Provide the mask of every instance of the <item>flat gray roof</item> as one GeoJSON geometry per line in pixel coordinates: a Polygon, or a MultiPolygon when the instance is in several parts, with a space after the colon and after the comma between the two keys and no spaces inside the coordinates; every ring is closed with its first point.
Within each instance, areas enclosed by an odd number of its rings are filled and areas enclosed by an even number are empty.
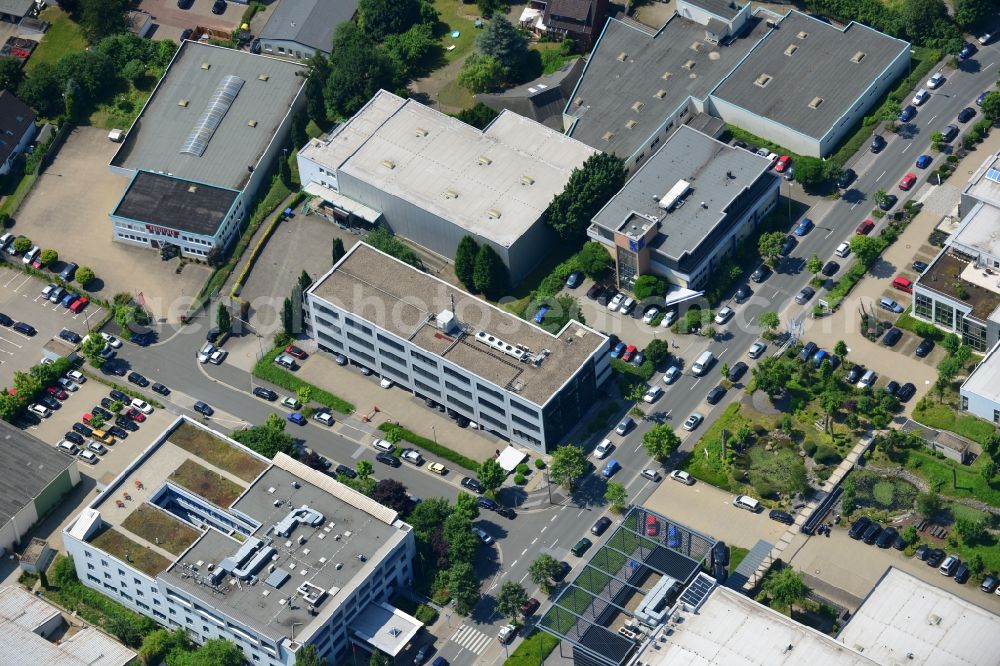
{"type": "Polygon", "coordinates": [[[911,664],[915,666],[937,666],[945,664],[960,666],[995,666],[1000,649],[1000,617],[939,587],[928,583],[894,567],[890,567],[836,638],[847,647],[864,650],[864,654],[880,664],[911,664]]]}
{"type": "Polygon", "coordinates": [[[52,446],[41,441],[30,434],[4,421],[0,421],[0,460],[4,461],[0,469],[0,525],[4,525],[15,515],[50,485],[54,479],[71,466],[76,465],[76,459],[61,453],[52,446]]]}
{"type": "Polygon", "coordinates": [[[295,73],[305,69],[300,64],[266,56],[185,40],[111,162],[112,167],[165,173],[197,182],[242,190],[290,109],[305,81],[295,73]],[[227,110],[223,104],[216,108],[223,113],[217,128],[207,141],[207,146],[201,156],[181,152],[215,95],[230,75],[244,81],[227,110]]]}
{"type": "Polygon", "coordinates": [[[998,353],[1000,342],[998,342],[978,365],[961,386],[961,391],[972,393],[1000,405],[1000,353],[998,353]]]}
{"type": "Polygon", "coordinates": [[[779,22],[777,26],[715,90],[713,96],[816,139],[823,138],[879,78],[896,58],[909,50],[910,44],[858,23],[851,23],[842,29],[792,10],[779,22]],[[771,77],[765,86],[757,84],[761,76],[771,77]],[[811,106],[817,99],[822,101],[815,108],[811,106]]]}
{"type": "Polygon", "coordinates": [[[742,7],[733,0],[684,0],[690,5],[701,8],[721,18],[728,20],[734,19],[742,7]]]}
{"type": "Polygon", "coordinates": [[[329,54],[331,49],[333,33],[339,24],[351,20],[357,10],[358,0],[283,0],[277,4],[260,33],[261,40],[283,40],[294,41],[329,54]]]}
{"type": "Polygon", "coordinates": [[[240,194],[235,190],[195,183],[177,178],[143,171],[138,171],[112,214],[137,221],[207,236],[214,235],[240,194]]]}
{"type": "Polygon", "coordinates": [[[615,19],[609,19],[564,113],[579,119],[569,135],[591,146],[627,158],[640,150],[675,110],[690,97],[704,99],[768,31],[765,22],[753,16],[749,21],[749,32],[726,47],[706,41],[705,26],[675,14],[658,32],[648,32],[615,19]]]}
{"type": "Polygon", "coordinates": [[[34,0],[0,0],[0,13],[4,13],[20,17],[26,16],[31,10],[34,5],[34,0]]]}
{"type": "MultiPolygon", "coordinates": [[[[224,558],[233,556],[243,544],[215,530],[209,530],[170,568],[162,574],[170,583],[244,621],[275,639],[293,635],[292,626],[299,623],[304,628],[316,619],[308,612],[310,604],[298,598],[292,605],[279,603],[290,596],[294,598],[300,585],[309,583],[330,593],[315,606],[321,609],[333,602],[340,603],[347,594],[339,595],[376,557],[376,552],[390,541],[401,529],[384,522],[288,471],[272,466],[230,507],[262,525],[253,535],[265,540],[269,530],[287,516],[295,508],[306,506],[322,514],[323,520],[317,527],[301,523],[286,537],[275,535],[271,546],[275,548],[277,557],[267,562],[289,574],[276,588],[264,581],[270,575],[265,568],[257,574],[261,582],[256,586],[231,584],[227,575],[222,581],[225,591],[221,593],[191,577],[185,565],[201,561],[218,565],[224,558]],[[299,544],[299,536],[305,537],[305,543],[299,544]]],[[[336,482],[313,470],[332,483],[336,482]]]]}
{"type": "Polygon", "coordinates": [[[1000,207],[1000,152],[989,156],[971,177],[963,192],[977,199],[994,207],[1000,207]]]}
{"type": "Polygon", "coordinates": [[[572,172],[595,152],[592,148],[557,131],[509,111],[502,112],[484,131],[480,130],[411,99],[405,100],[382,90],[344,128],[351,141],[340,141],[335,134],[327,144],[315,140],[302,149],[303,156],[415,205],[470,232],[504,247],[510,247],[545,213],[552,198],[563,190],[572,172]],[[358,120],[363,129],[361,135],[350,127],[358,120]],[[347,146],[355,148],[345,156],[347,146]]]}
{"type": "Polygon", "coordinates": [[[644,163],[619,192],[594,216],[593,223],[608,229],[626,232],[631,225],[648,226],[652,217],[660,220],[659,232],[651,244],[657,252],[680,264],[687,256],[700,254],[703,244],[714,244],[712,234],[725,219],[729,210],[743,200],[742,195],[762,178],[774,179],[769,173],[770,161],[746,150],[725,144],[687,126],[682,126],[663,144],[662,148],[644,163]],[[659,207],[659,200],[682,179],[692,185],[681,206],[675,207],[669,212],[659,207]]]}
{"type": "Polygon", "coordinates": [[[562,385],[572,377],[589,358],[608,342],[605,336],[572,320],[555,335],[360,242],[353,246],[339,263],[310,289],[311,293],[412,343],[499,386],[514,391],[517,396],[542,407],[562,385]],[[479,329],[512,345],[523,345],[536,355],[547,349],[550,353],[538,366],[506,356],[475,338],[479,329]],[[452,298],[455,304],[456,319],[468,332],[446,335],[433,323],[432,318],[451,308],[452,298]]]}

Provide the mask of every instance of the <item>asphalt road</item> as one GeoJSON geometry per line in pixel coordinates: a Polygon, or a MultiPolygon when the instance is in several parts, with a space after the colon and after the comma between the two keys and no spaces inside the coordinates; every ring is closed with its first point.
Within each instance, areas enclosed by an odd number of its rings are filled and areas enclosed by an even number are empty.
{"type": "MultiPolygon", "coordinates": [[[[657,420],[673,423],[685,440],[683,448],[689,450],[698,436],[740,391],[734,389],[714,408],[704,402],[705,395],[719,380],[718,366],[746,359],[745,352],[761,333],[754,323],[761,312],[772,310],[781,313],[783,325],[809,311],[817,299],[801,307],[793,303],[794,296],[809,280],[804,261],[814,253],[826,262],[838,244],[852,236],[855,228],[873,208],[872,195],[879,187],[900,197],[899,206],[924,182],[928,171],[914,168],[916,156],[929,152],[930,134],[955,121],[955,115],[995,82],[1000,47],[986,46],[959,71],[950,72],[947,81],[920,108],[917,116],[900,134],[883,133],[889,143],[878,155],[862,150],[849,165],[858,175],[846,197],[836,201],[822,200],[803,214],[817,226],[799,242],[781,270],[754,287],[754,295],[743,305],[729,304],[737,314],[723,326],[716,326],[720,337],[707,343],[718,361],[702,379],[685,373],[650,410],[654,419],[641,421],[625,438],[610,434],[618,449],[610,455],[624,466],[614,480],[626,484],[631,502],[640,503],[652,492],[654,484],[639,476],[640,469],[653,465],[641,448],[641,436],[657,420]],[[706,415],[706,423],[693,433],[685,434],[678,426],[695,409],[706,415]],[[908,194],[897,189],[900,178],[911,170],[919,179],[908,194]]],[[[483,591],[488,596],[505,580],[521,581],[532,595],[544,601],[527,577],[527,566],[543,551],[578,568],[582,560],[570,554],[568,549],[584,534],[597,544],[602,539],[589,534],[590,525],[606,511],[602,498],[605,482],[593,474],[575,496],[561,503],[522,510],[513,522],[485,512],[479,523],[497,539],[494,556],[483,557],[483,591]]],[[[286,414],[282,409],[251,396],[251,375],[232,366],[201,366],[194,354],[204,342],[203,334],[180,332],[142,351],[127,342],[120,354],[136,370],[173,388],[167,409],[195,416],[189,409],[195,399],[205,400],[219,412],[215,425],[227,430],[245,422],[261,423],[268,413],[286,414]]],[[[503,622],[493,614],[492,600],[486,596],[469,619],[448,617],[449,629],[436,643],[438,653],[457,666],[502,660],[505,652],[493,638],[503,622]],[[470,631],[492,638],[485,643],[470,631]]],[[[374,462],[374,451],[311,421],[306,427],[287,426],[306,446],[335,461],[353,466],[360,457],[374,462]]],[[[376,462],[376,477],[390,476],[404,483],[413,494],[424,498],[438,496],[455,497],[461,473],[441,477],[407,465],[391,470],[376,462]]],[[[688,366],[702,345],[685,352],[688,366]]],[[[783,183],[783,193],[798,187],[783,183]]],[[[843,272],[849,262],[839,260],[843,272]]],[[[936,155],[935,167],[945,156],[936,155]]]]}

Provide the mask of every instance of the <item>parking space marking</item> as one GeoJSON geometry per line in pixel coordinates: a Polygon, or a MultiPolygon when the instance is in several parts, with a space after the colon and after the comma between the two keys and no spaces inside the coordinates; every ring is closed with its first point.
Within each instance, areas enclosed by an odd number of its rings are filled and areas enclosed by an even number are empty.
{"type": "Polygon", "coordinates": [[[17,293],[20,289],[22,287],[29,282],[32,278],[33,277],[29,275],[12,290],[17,293]]]}
{"type": "Polygon", "coordinates": [[[10,340],[4,337],[0,336],[0,341],[6,342],[13,345],[19,349],[23,348],[23,345],[19,344],[16,342],[12,340],[10,340]]]}

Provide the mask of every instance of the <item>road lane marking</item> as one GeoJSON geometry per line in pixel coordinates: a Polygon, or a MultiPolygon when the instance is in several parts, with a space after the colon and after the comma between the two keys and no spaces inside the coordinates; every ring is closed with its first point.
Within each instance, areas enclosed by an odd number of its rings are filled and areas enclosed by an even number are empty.
{"type": "Polygon", "coordinates": [[[836,230],[835,228],[831,228],[831,229],[827,235],[826,234],[825,238],[829,238],[834,232],[836,230]]]}
{"type": "Polygon", "coordinates": [[[885,174],[887,171],[888,170],[884,171],[876,178],[874,182],[878,182],[885,174]]]}
{"type": "Polygon", "coordinates": [[[548,526],[543,526],[540,532],[540,533],[544,533],[548,526]]]}
{"type": "MultiPolygon", "coordinates": [[[[515,559],[510,566],[512,568],[517,564],[519,560],[515,559]]],[[[506,575],[507,571],[503,574],[506,575]]]]}
{"type": "Polygon", "coordinates": [[[532,540],[530,545],[534,545],[538,540],[538,538],[537,537],[532,540]]]}
{"type": "Polygon", "coordinates": [[[857,202],[851,206],[850,210],[852,210],[852,211],[858,206],[860,202],[857,202]]]}
{"type": "Polygon", "coordinates": [[[550,522],[554,522],[556,520],[557,516],[558,515],[553,515],[550,520],[550,522]]]}
{"type": "Polygon", "coordinates": [[[522,551],[521,556],[524,556],[526,554],[528,549],[526,548],[522,551]]]}
{"type": "Polygon", "coordinates": [[[524,575],[520,580],[519,583],[522,583],[528,576],[530,572],[526,573],[524,575]]]}
{"type": "Polygon", "coordinates": [[[911,143],[908,144],[907,147],[902,150],[901,153],[902,154],[908,151],[913,145],[912,141],[911,143]]]}
{"type": "Polygon", "coordinates": [[[935,119],[937,118],[937,114],[935,114],[930,120],[929,122],[931,122],[935,119]]]}
{"type": "Polygon", "coordinates": [[[558,539],[555,539],[550,547],[550,548],[554,548],[556,544],[558,541],[558,539]]]}

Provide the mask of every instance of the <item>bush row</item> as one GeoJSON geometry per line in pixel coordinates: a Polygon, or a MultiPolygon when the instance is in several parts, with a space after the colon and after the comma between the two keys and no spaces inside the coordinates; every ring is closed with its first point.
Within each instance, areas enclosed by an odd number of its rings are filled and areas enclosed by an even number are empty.
{"type": "Polygon", "coordinates": [[[395,429],[404,440],[451,462],[475,474],[478,473],[479,463],[432,440],[417,434],[401,426],[388,422],[384,422],[377,427],[385,433],[395,429]]]}
{"type": "Polygon", "coordinates": [[[256,364],[253,371],[253,375],[287,390],[296,392],[301,388],[308,387],[311,392],[312,400],[344,414],[349,414],[355,411],[354,405],[335,395],[301,380],[293,374],[275,365],[273,360],[283,351],[283,347],[277,347],[266,354],[256,364]]]}
{"type": "Polygon", "coordinates": [[[612,369],[619,373],[637,377],[644,381],[649,381],[655,373],[655,368],[652,362],[647,358],[641,365],[637,367],[629,363],[616,358],[611,360],[612,369]]]}

